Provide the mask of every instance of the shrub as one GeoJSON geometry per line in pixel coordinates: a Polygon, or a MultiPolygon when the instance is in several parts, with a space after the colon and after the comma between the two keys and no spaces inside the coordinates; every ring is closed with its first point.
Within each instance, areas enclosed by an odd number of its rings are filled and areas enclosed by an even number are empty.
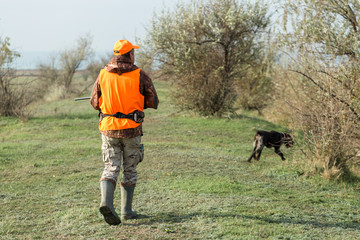
{"type": "Polygon", "coordinates": [[[20,56],[18,53],[10,49],[10,41],[8,37],[4,38],[0,38],[0,103],[0,116],[13,116],[21,118],[25,120],[28,114],[26,111],[26,107],[36,99],[37,95],[33,92],[31,92],[31,87],[29,87],[30,83],[23,79],[17,79],[16,75],[16,71],[11,67],[13,62],[16,58],[20,56]]]}
{"type": "Polygon", "coordinates": [[[290,52],[292,62],[288,66],[291,72],[289,80],[292,91],[287,90],[288,96],[287,101],[292,108],[292,115],[295,125],[304,131],[308,154],[306,158],[310,161],[311,172],[320,173],[326,178],[332,179],[347,178],[351,177],[350,167],[358,160],[357,153],[360,149],[360,83],[359,79],[360,73],[359,61],[360,57],[360,43],[359,26],[357,20],[360,16],[360,6],[357,1],[351,0],[346,2],[327,0],[319,1],[311,0],[288,1],[285,7],[285,19],[291,19],[295,21],[284,21],[284,27],[292,23],[292,30],[285,33],[279,41],[284,40],[285,51],[290,52]]]}
{"type": "MultiPolygon", "coordinates": [[[[143,45],[149,46],[148,55],[155,59],[155,65],[169,80],[174,82],[174,93],[175,101],[181,108],[193,110],[203,115],[215,115],[220,116],[224,113],[231,110],[238,95],[238,90],[247,92],[248,88],[245,83],[248,79],[246,77],[248,71],[258,64],[265,54],[264,37],[269,26],[270,21],[267,11],[267,6],[260,3],[250,4],[241,4],[234,0],[228,0],[220,1],[211,0],[207,1],[193,1],[189,4],[182,3],[178,5],[174,11],[164,11],[159,15],[155,15],[148,31],[148,35],[143,45]],[[242,87],[238,83],[243,83],[242,87]]],[[[257,81],[269,80],[261,76],[257,81]]],[[[260,94],[267,89],[259,88],[260,94]]],[[[243,94],[243,99],[249,95],[243,94]]],[[[257,104],[257,109],[263,106],[257,104]]],[[[259,74],[263,72],[254,70],[259,74]]]]}

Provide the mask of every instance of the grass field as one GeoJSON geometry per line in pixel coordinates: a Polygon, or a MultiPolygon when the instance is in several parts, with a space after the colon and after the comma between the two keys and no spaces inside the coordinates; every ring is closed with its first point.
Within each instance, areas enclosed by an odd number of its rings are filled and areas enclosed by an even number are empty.
{"type": "MultiPolygon", "coordinates": [[[[24,123],[14,118],[0,118],[0,239],[7,239],[360,239],[360,187],[358,183],[338,183],[328,182],[319,177],[306,178],[298,174],[299,157],[301,153],[299,149],[283,150],[289,160],[282,162],[278,156],[268,149],[264,149],[261,161],[250,164],[246,162],[252,148],[253,128],[281,130],[285,128],[245,113],[229,119],[204,118],[177,111],[171,104],[167,83],[157,81],[156,85],[161,102],[158,110],[147,109],[143,141],[145,148],[145,160],[138,166],[139,180],[135,193],[134,207],[141,216],[136,220],[128,220],[117,226],[107,226],[98,210],[100,198],[99,181],[103,166],[101,158],[101,139],[97,129],[97,112],[93,110],[88,102],[77,102],[66,100],[36,104],[32,109],[34,116],[24,123]]],[[[120,191],[115,192],[115,206],[120,209],[120,191]]]]}

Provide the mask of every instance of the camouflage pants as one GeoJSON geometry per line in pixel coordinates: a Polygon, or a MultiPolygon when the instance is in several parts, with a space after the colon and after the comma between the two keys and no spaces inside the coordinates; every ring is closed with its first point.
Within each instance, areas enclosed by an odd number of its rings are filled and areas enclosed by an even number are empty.
{"type": "Polygon", "coordinates": [[[131,186],[136,184],[137,180],[137,173],[136,168],[139,162],[141,162],[143,158],[143,149],[141,143],[141,136],[133,138],[112,138],[102,135],[102,147],[103,161],[105,165],[103,173],[100,181],[105,180],[112,181],[116,186],[117,179],[119,175],[122,162],[123,178],[121,182],[123,186],[131,186]]]}

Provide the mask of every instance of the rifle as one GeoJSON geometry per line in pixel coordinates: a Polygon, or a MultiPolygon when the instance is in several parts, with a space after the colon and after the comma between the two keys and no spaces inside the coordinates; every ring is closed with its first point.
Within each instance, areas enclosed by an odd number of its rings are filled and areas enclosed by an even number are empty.
{"type": "Polygon", "coordinates": [[[80,98],[75,98],[74,101],[85,100],[90,99],[90,97],[84,97],[80,98]]]}

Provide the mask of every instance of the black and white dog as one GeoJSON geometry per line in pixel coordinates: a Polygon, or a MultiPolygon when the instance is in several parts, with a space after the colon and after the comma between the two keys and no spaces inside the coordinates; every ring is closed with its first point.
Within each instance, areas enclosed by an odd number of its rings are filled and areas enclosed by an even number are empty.
{"type": "Polygon", "coordinates": [[[254,149],[249,159],[248,160],[250,163],[253,157],[256,161],[260,159],[261,153],[265,145],[268,148],[274,147],[275,153],[276,153],[280,156],[282,160],[285,160],[283,154],[280,150],[281,145],[284,144],[287,148],[291,148],[292,147],[294,143],[292,138],[289,134],[273,131],[267,132],[269,131],[257,131],[256,135],[254,137],[254,149]]]}

